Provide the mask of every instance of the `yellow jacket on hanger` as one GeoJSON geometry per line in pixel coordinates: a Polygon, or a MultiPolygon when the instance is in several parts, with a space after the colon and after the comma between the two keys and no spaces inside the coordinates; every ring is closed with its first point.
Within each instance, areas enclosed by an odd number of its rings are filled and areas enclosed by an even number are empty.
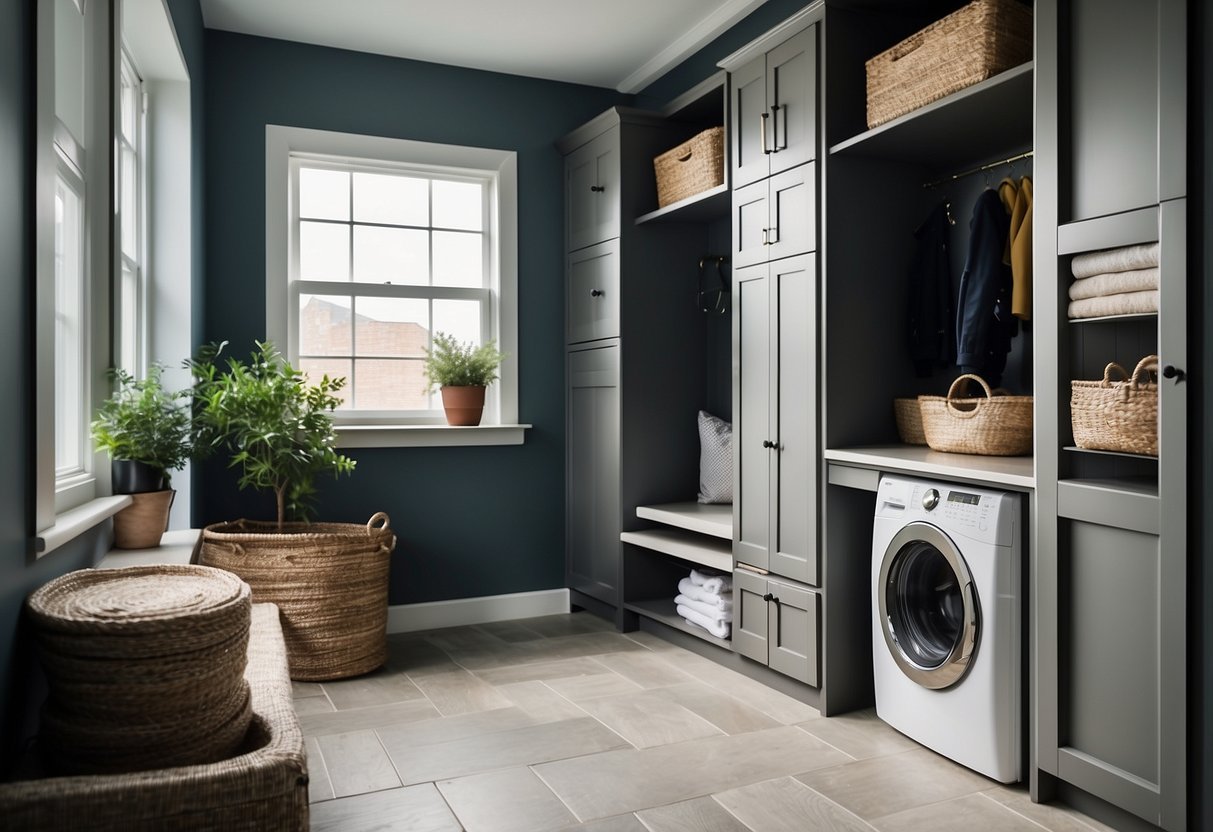
{"type": "Polygon", "coordinates": [[[1026,176],[1017,183],[1011,178],[1004,178],[999,186],[999,195],[1010,216],[1010,229],[1003,261],[1012,267],[1012,290],[1011,311],[1014,316],[1023,320],[1029,320],[1031,316],[1032,258],[1032,180],[1026,176]]]}

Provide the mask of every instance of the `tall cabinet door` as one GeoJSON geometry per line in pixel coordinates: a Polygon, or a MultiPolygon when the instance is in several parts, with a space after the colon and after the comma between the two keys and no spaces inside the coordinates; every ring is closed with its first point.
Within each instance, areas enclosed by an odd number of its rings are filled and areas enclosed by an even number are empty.
{"type": "Polygon", "coordinates": [[[771,315],[771,294],[766,263],[735,270],[736,285],[733,314],[734,328],[734,385],[736,406],[734,412],[734,453],[735,475],[734,502],[734,555],[736,560],[763,569],[769,568],[770,521],[772,476],[771,389],[772,363],[770,345],[771,315]]]}
{"type": "Polygon", "coordinates": [[[816,48],[817,25],[813,25],[772,50],[766,55],[766,76],[768,109],[771,122],[768,141],[771,151],[769,164],[771,174],[791,169],[816,158],[817,115],[816,74],[817,57],[816,48]]]}
{"type": "Polygon", "coordinates": [[[816,517],[817,495],[817,420],[816,415],[817,363],[816,329],[804,322],[817,320],[816,257],[810,254],[773,262],[769,266],[773,306],[771,331],[774,349],[772,381],[776,448],[772,450],[773,469],[770,529],[769,568],[771,572],[813,584],[818,584],[817,531],[816,517]]]}
{"type": "Polygon", "coordinates": [[[569,587],[612,605],[617,602],[620,553],[620,448],[619,346],[569,352],[567,488],[568,581],[569,587]]]}
{"type": "Polygon", "coordinates": [[[620,235],[620,135],[618,127],[614,127],[576,150],[566,158],[566,205],[568,250],[573,251],[620,235]]]}

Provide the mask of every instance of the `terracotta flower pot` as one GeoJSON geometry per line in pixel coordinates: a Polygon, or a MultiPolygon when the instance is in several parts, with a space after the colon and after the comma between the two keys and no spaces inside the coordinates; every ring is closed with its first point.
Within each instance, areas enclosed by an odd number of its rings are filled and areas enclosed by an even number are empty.
{"type": "Polygon", "coordinates": [[[442,386],[441,393],[448,424],[454,426],[474,426],[479,425],[484,407],[485,391],[485,386],[442,386]]]}
{"type": "Polygon", "coordinates": [[[114,517],[114,547],[122,549],[142,549],[158,547],[168,524],[170,510],[175,494],[175,490],[158,491],[132,494],[134,503],[118,512],[114,517]]]}

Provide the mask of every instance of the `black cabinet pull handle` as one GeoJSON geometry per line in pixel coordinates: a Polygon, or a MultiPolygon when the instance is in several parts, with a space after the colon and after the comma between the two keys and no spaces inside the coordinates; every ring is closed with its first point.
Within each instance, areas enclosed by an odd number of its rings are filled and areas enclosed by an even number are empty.
{"type": "Polygon", "coordinates": [[[590,293],[591,297],[599,297],[604,294],[603,290],[597,289],[593,289],[590,293]]]}
{"type": "Polygon", "coordinates": [[[589,189],[593,192],[600,193],[605,191],[605,187],[598,185],[592,185],[589,189]]]}
{"type": "Polygon", "coordinates": [[[761,597],[766,602],[770,602],[774,597],[772,593],[767,593],[761,597]]]}
{"type": "Polygon", "coordinates": [[[777,449],[778,443],[770,440],[763,440],[762,447],[770,449],[777,449]]]}
{"type": "Polygon", "coordinates": [[[1169,379],[1175,379],[1176,383],[1179,383],[1185,380],[1186,375],[1184,371],[1172,365],[1167,365],[1163,368],[1162,373],[1163,377],[1169,379]]]}

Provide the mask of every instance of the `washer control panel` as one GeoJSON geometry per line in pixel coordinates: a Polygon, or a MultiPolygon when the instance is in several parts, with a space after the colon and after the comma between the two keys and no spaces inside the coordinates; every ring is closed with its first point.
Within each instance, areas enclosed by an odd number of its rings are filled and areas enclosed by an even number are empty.
{"type": "Polygon", "coordinates": [[[908,522],[916,517],[969,537],[993,541],[1007,536],[1012,532],[1004,518],[1010,517],[1009,505],[1016,495],[969,486],[899,478],[886,476],[882,478],[878,489],[877,516],[898,516],[908,522]]]}

